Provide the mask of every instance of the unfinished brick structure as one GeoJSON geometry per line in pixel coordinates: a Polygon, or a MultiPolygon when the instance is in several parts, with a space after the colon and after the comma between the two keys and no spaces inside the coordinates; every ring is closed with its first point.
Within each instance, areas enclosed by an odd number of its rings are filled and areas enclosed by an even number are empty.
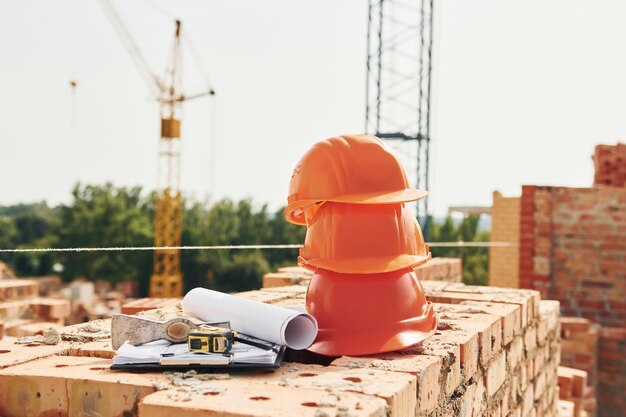
{"type": "MultiPolygon", "coordinates": [[[[588,319],[592,322],[564,321],[563,346],[564,365],[586,370],[589,374],[588,383],[593,389],[596,380],[602,385],[603,378],[597,378],[600,369],[604,369],[603,376],[612,385],[598,386],[598,412],[601,417],[626,416],[626,406],[621,407],[613,399],[616,392],[626,392],[626,383],[609,358],[621,358],[622,362],[626,360],[626,349],[614,339],[626,326],[626,163],[626,145],[620,144],[614,146],[598,145],[594,157],[596,172],[594,188],[578,188],[526,185],[522,187],[519,214],[519,287],[537,290],[545,297],[561,301],[561,315],[588,319]],[[611,349],[609,354],[597,354],[597,343],[611,349]],[[590,322],[599,324],[605,327],[601,331],[590,322]]],[[[492,250],[492,264],[502,263],[502,254],[492,250]]],[[[514,233],[517,226],[513,221],[509,233],[514,233]]],[[[494,225],[500,224],[495,209],[494,225]]],[[[494,196],[494,207],[501,203],[494,196]]],[[[501,213],[499,218],[506,219],[501,213]]]]}
{"type": "MultiPolygon", "coordinates": [[[[274,373],[250,373],[227,375],[212,375],[115,372],[108,369],[112,355],[108,329],[110,321],[104,320],[60,329],[62,343],[52,346],[26,346],[0,341],[0,415],[7,417],[61,415],[70,417],[84,415],[137,416],[345,416],[434,416],[557,417],[558,410],[557,368],[560,356],[558,302],[542,301],[537,291],[473,287],[437,281],[424,281],[427,296],[435,303],[441,321],[437,333],[422,343],[403,351],[366,357],[344,357],[326,360],[327,366],[294,362],[295,355],[274,373]]],[[[306,286],[301,285],[269,288],[239,294],[248,298],[285,306],[303,305],[306,286]]],[[[146,314],[163,319],[169,314],[182,314],[170,308],[170,312],[156,311],[146,314]]]]}

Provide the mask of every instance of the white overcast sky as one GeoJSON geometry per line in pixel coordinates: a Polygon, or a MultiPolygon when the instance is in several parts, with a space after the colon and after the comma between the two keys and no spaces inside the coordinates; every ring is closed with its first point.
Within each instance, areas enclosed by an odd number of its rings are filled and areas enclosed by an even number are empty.
{"type": "MultiPolygon", "coordinates": [[[[626,2],[620,0],[436,0],[434,78],[433,151],[431,155],[431,206],[436,214],[444,214],[449,205],[490,205],[493,189],[518,196],[522,184],[590,186],[593,176],[592,154],[595,143],[615,143],[626,138],[626,2]]],[[[272,0],[187,0],[150,2],[179,16],[217,92],[216,98],[189,103],[184,112],[182,189],[197,198],[248,197],[276,208],[285,203],[289,176],[298,159],[313,142],[335,135],[360,132],[364,128],[366,0],[318,1],[272,0]]],[[[95,0],[0,0],[0,205],[45,200],[52,204],[69,201],[71,186],[76,182],[155,186],[158,135],[158,107],[148,99],[148,89],[95,0]],[[78,80],[75,127],[71,127],[70,79],[78,80]]],[[[161,74],[172,34],[172,19],[142,0],[117,0],[115,4],[154,70],[161,74]]],[[[185,92],[192,93],[203,88],[203,79],[187,49],[185,92]]]]}

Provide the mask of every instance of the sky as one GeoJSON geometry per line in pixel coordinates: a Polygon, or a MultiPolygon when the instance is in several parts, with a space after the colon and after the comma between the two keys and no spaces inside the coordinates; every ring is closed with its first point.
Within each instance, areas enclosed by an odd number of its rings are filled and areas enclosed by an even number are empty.
{"type": "MultiPolygon", "coordinates": [[[[435,0],[436,16],[433,67],[433,95],[430,205],[435,215],[445,214],[449,205],[491,205],[494,189],[512,196],[520,194],[522,183],[587,187],[593,183],[592,155],[595,144],[626,141],[626,4],[620,0],[435,0]]],[[[317,1],[259,0],[120,0],[113,2],[155,73],[163,73],[173,32],[173,15],[181,18],[187,42],[184,52],[186,94],[206,90],[205,72],[217,96],[186,103],[183,114],[181,187],[186,195],[199,199],[247,198],[275,209],[285,204],[290,174],[300,157],[315,142],[338,134],[363,132],[365,104],[367,0],[317,1]]],[[[149,96],[149,90],[96,0],[1,0],[0,9],[0,205],[46,200],[52,205],[71,201],[70,190],[75,182],[155,187],[159,130],[158,106],[149,96]],[[78,81],[73,95],[68,81],[78,81]]]]}

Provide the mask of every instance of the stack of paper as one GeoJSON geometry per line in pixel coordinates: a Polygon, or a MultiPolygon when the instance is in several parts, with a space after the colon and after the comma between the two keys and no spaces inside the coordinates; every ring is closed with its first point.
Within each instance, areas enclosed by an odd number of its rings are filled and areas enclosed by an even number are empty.
{"type": "Polygon", "coordinates": [[[243,364],[273,364],[276,360],[281,347],[273,344],[261,347],[254,346],[242,343],[236,343],[228,354],[222,354],[199,352],[190,352],[186,343],[180,344],[172,344],[165,339],[136,346],[131,345],[127,342],[122,345],[113,359],[113,365],[157,364],[164,365],[216,365],[243,364]]]}

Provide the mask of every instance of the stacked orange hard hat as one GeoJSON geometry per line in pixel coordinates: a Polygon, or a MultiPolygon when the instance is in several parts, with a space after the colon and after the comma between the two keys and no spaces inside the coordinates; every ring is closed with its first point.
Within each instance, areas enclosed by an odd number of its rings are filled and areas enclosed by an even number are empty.
{"type": "Polygon", "coordinates": [[[411,211],[402,204],[363,205],[328,202],[322,205],[309,223],[304,245],[300,253],[299,261],[302,266],[313,271],[320,268],[342,273],[380,273],[415,267],[429,260],[429,253],[418,224],[411,211]]]}
{"type": "Polygon", "coordinates": [[[336,202],[360,204],[380,204],[401,203],[419,200],[428,194],[424,191],[410,188],[403,168],[389,147],[379,138],[368,135],[346,135],[339,137],[335,137],[316,143],[300,160],[293,172],[289,186],[288,205],[285,210],[286,219],[293,224],[306,225],[305,210],[312,215],[320,202],[336,202]]]}
{"type": "Polygon", "coordinates": [[[317,339],[309,350],[326,355],[359,355],[397,350],[417,343],[433,333],[437,322],[432,306],[425,298],[413,269],[431,258],[418,223],[404,203],[417,200],[426,196],[427,192],[410,188],[403,168],[386,144],[377,137],[366,135],[344,135],[316,143],[303,157],[294,170],[289,187],[288,205],[285,210],[285,216],[288,221],[308,227],[304,245],[300,252],[299,262],[302,266],[315,272],[307,293],[307,310],[318,320],[320,331],[317,339]]]}

